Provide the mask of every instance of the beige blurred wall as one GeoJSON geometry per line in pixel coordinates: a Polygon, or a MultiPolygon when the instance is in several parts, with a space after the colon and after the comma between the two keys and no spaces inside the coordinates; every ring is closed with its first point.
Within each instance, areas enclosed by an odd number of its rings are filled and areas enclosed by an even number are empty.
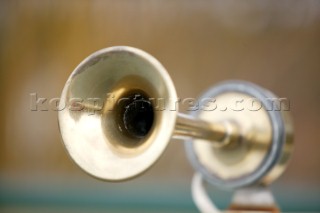
{"type": "MultiPolygon", "coordinates": [[[[30,107],[30,93],[37,93],[39,97],[53,98],[59,97],[66,79],[77,64],[92,52],[105,47],[117,45],[127,45],[140,48],[154,55],[168,69],[180,97],[196,97],[211,85],[227,79],[241,79],[251,81],[270,89],[280,96],[290,98],[295,125],[295,150],[290,166],[281,181],[320,184],[320,144],[319,140],[320,114],[317,107],[320,102],[320,6],[316,1],[304,1],[304,5],[296,1],[281,1],[257,2],[249,1],[194,1],[190,0],[172,1],[133,1],[129,0],[115,1],[21,1],[0,1],[0,58],[2,103],[0,108],[2,119],[1,125],[0,164],[1,174],[74,174],[79,176],[84,175],[69,159],[60,141],[56,112],[31,112],[30,107]]],[[[190,178],[193,171],[186,158],[182,144],[174,141],[169,147],[165,154],[152,170],[146,174],[148,178],[170,178],[175,179],[190,178]]]]}

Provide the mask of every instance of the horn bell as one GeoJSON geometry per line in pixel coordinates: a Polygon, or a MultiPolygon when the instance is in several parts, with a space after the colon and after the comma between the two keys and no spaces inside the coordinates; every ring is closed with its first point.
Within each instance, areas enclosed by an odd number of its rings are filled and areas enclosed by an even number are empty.
{"type": "Polygon", "coordinates": [[[109,181],[120,181],[135,177],[150,168],[165,150],[174,130],[178,111],[173,100],[177,100],[176,92],[172,81],[166,70],[155,58],[143,51],[135,48],[123,46],[117,46],[100,50],[94,53],[81,62],[71,74],[64,87],[59,106],[61,110],[58,114],[59,125],[63,143],[74,162],[86,172],[97,178],[109,181]]]}

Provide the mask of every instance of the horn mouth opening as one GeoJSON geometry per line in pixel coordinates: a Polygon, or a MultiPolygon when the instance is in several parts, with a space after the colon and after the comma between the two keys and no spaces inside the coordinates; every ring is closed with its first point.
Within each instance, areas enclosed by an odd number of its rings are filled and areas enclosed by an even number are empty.
{"type": "Polygon", "coordinates": [[[136,90],[138,91],[133,91],[124,96],[126,102],[122,103],[118,106],[119,110],[119,119],[118,121],[120,130],[129,137],[137,139],[141,139],[147,136],[153,124],[154,118],[154,110],[151,102],[147,96],[142,91],[136,90]]]}
{"type": "Polygon", "coordinates": [[[159,94],[154,86],[140,76],[135,76],[131,75],[122,79],[114,85],[114,87],[110,92],[113,97],[113,101],[108,100],[105,102],[102,114],[101,124],[104,134],[104,136],[107,140],[111,150],[119,156],[127,157],[139,155],[147,149],[153,142],[159,131],[158,125],[163,122],[164,118],[163,114],[156,109],[152,100],[154,96],[159,98],[159,94]]]}
{"type": "Polygon", "coordinates": [[[60,105],[70,104],[74,108],[80,110],[64,110],[59,112],[59,124],[63,142],[71,157],[83,170],[97,178],[112,181],[124,180],[137,176],[152,166],[157,159],[161,156],[170,140],[175,126],[178,108],[176,92],[172,80],[163,66],[152,56],[141,50],[129,47],[120,46],[103,49],[94,53],[81,62],[69,77],[62,92],[60,105]]]}

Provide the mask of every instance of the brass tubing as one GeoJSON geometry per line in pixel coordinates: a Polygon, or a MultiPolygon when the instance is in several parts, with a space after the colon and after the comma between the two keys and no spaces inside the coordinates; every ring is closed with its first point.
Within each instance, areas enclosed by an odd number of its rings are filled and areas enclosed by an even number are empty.
{"type": "Polygon", "coordinates": [[[175,130],[174,131],[174,136],[181,137],[189,137],[206,140],[211,142],[217,146],[223,146],[229,144],[234,137],[239,135],[236,130],[234,125],[232,125],[226,121],[225,123],[210,123],[206,121],[195,118],[191,116],[180,113],[178,113],[175,130]]]}

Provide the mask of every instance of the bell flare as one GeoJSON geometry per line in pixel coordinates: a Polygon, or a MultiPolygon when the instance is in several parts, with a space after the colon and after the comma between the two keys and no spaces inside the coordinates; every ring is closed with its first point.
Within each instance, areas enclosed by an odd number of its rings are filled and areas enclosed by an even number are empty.
{"type": "Polygon", "coordinates": [[[135,48],[124,46],[117,46],[100,50],[94,53],[81,62],[71,74],[64,87],[60,101],[60,107],[64,109],[58,112],[58,119],[63,143],[74,162],[86,172],[99,179],[110,181],[120,181],[135,177],[150,168],[165,150],[174,130],[178,111],[176,104],[177,97],[174,85],[167,71],[154,57],[143,51],[135,48]]]}

